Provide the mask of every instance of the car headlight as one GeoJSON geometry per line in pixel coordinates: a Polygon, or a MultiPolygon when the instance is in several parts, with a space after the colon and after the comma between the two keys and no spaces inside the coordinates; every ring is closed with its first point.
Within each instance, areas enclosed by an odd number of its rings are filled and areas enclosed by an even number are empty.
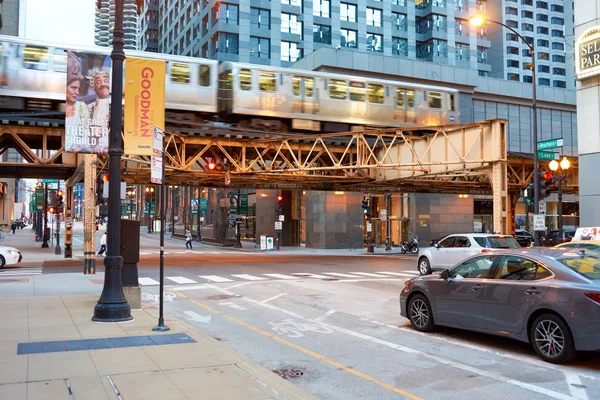
{"type": "Polygon", "coordinates": [[[8,250],[7,253],[12,255],[14,254],[18,254],[18,251],[14,250],[8,250]]]}

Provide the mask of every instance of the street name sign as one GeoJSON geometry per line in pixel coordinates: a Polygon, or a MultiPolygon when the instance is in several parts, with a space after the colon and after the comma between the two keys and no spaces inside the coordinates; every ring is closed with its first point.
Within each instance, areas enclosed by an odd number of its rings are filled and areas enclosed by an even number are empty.
{"type": "Polygon", "coordinates": [[[559,160],[560,158],[560,154],[558,153],[553,152],[537,151],[538,159],[541,160],[559,160]]]}
{"type": "Polygon", "coordinates": [[[536,231],[545,231],[545,215],[541,214],[536,214],[534,215],[533,224],[533,230],[536,231]]]}
{"type": "Polygon", "coordinates": [[[554,139],[543,141],[537,143],[537,150],[542,150],[555,148],[564,146],[563,145],[563,138],[557,138],[559,139],[554,139]]]}
{"type": "Polygon", "coordinates": [[[44,183],[58,183],[58,179],[43,178],[42,180],[41,178],[41,182],[44,183]]]}

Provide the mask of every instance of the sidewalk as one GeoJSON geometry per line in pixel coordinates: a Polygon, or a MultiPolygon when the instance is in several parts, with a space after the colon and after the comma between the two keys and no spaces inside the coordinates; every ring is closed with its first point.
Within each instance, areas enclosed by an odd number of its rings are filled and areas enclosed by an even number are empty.
{"type": "Polygon", "coordinates": [[[164,323],[172,329],[163,333],[153,332],[152,327],[156,326],[158,310],[152,306],[132,311],[135,320],[124,323],[93,323],[91,319],[98,294],[37,297],[3,297],[0,318],[5,323],[0,326],[0,399],[23,400],[85,399],[94,400],[122,399],[126,400],[179,399],[259,400],[264,399],[317,399],[263,367],[251,361],[197,329],[181,321],[166,319],[164,323]]]}

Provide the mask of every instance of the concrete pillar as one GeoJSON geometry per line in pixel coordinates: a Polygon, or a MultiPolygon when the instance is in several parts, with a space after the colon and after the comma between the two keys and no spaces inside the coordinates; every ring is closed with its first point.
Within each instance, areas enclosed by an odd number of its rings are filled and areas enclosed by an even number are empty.
{"type": "Polygon", "coordinates": [[[86,154],[84,157],[84,241],[84,274],[95,274],[95,261],[96,247],[95,243],[96,229],[95,225],[96,221],[96,170],[97,156],[94,154],[86,154]]]}
{"type": "Polygon", "coordinates": [[[594,57],[598,58],[600,51],[585,48],[585,54],[581,49],[588,43],[596,46],[600,45],[600,39],[592,39],[600,33],[600,0],[575,0],[575,37],[577,41],[575,46],[576,58],[576,70],[579,80],[577,84],[577,109],[579,168],[579,187],[580,219],[581,223],[587,226],[600,226],[600,181],[597,176],[600,165],[600,63],[594,62],[594,57]]]}

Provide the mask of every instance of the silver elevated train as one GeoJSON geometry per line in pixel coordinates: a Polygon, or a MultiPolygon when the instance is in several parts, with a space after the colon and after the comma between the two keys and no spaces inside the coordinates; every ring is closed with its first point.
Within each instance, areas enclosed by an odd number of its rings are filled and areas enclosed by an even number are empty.
{"type": "MultiPolygon", "coordinates": [[[[197,120],[213,120],[217,118],[221,122],[229,122],[244,127],[299,131],[317,131],[350,130],[352,126],[387,127],[400,127],[460,123],[458,90],[444,87],[364,77],[231,62],[221,62],[205,59],[126,50],[126,56],[167,60],[166,93],[166,109],[170,116],[194,114],[197,120]]],[[[66,50],[110,54],[110,48],[59,45],[0,35],[0,110],[31,110],[45,102],[45,110],[61,110],[65,100],[66,50]]]]}

